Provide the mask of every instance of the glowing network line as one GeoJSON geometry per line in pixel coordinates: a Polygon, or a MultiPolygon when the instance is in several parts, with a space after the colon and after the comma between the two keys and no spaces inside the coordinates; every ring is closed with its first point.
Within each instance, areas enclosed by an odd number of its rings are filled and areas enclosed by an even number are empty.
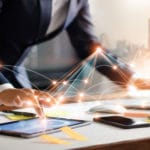
{"type": "MultiPolygon", "coordinates": [[[[56,103],[58,104],[62,103],[66,100],[71,97],[77,96],[81,97],[76,101],[82,101],[86,96],[91,97],[89,96],[94,97],[95,93],[99,93],[99,95],[104,95],[98,90],[94,92],[92,90],[95,86],[96,90],[99,85],[104,85],[108,83],[110,83],[110,81],[104,82],[103,81],[94,83],[95,78],[94,76],[95,72],[95,68],[99,68],[104,66],[105,65],[97,66],[96,63],[99,58],[102,58],[108,62],[108,67],[110,67],[115,71],[126,81],[126,76],[123,71],[122,72],[119,68],[118,64],[114,63],[110,58],[103,48],[99,47],[97,47],[93,53],[87,58],[77,65],[68,73],[59,80],[51,79],[41,74],[29,69],[25,69],[32,72],[39,76],[40,76],[47,80],[52,87],[48,86],[45,90],[49,89],[48,92],[50,92],[52,96],[56,97],[56,103]],[[80,95],[83,91],[84,94],[82,96],[80,95]]],[[[135,56],[129,64],[129,66],[135,69],[136,69],[136,59],[144,53],[140,51],[135,54],[135,56]]],[[[10,71],[13,71],[8,67],[12,67],[8,65],[2,65],[3,69],[10,71]]],[[[128,88],[128,90],[133,92],[133,88],[131,88],[132,84],[130,85],[129,83],[128,88]]],[[[25,80],[23,74],[19,76],[24,80],[25,80]]],[[[37,86],[32,83],[33,87],[38,88],[37,86]]],[[[16,68],[21,66],[12,66],[15,68],[16,68]]],[[[123,60],[121,60],[122,62],[128,64],[123,60]]],[[[107,89],[105,89],[105,90],[107,94],[107,89]]],[[[47,100],[48,103],[51,100],[47,100]]],[[[111,87],[108,88],[111,89],[111,87]]],[[[112,88],[113,90],[113,85],[112,88]]]]}

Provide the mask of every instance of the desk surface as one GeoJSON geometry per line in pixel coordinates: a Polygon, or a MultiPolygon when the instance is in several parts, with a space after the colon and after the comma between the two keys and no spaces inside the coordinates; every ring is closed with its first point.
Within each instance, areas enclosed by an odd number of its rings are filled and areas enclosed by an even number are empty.
{"type": "MultiPolygon", "coordinates": [[[[92,123],[92,124],[82,127],[74,129],[88,138],[88,141],[84,142],[81,142],[70,139],[64,134],[61,132],[56,133],[52,134],[54,136],[59,138],[66,139],[72,144],[68,145],[64,145],[48,144],[45,143],[38,137],[30,139],[25,139],[6,136],[0,135],[0,148],[4,150],[7,149],[19,150],[19,149],[23,150],[32,149],[39,150],[43,149],[44,150],[48,150],[52,149],[54,150],[61,149],[59,150],[66,149],[88,149],[96,149],[94,148],[101,149],[121,149],[132,149],[130,148],[139,149],[149,149],[150,145],[150,127],[133,129],[122,129],[115,127],[107,125],[95,123],[92,123]]],[[[52,107],[51,109],[45,109],[45,111],[50,112],[54,112],[58,111],[61,112],[61,111],[66,113],[62,114],[67,118],[74,118],[81,119],[92,120],[93,116],[94,115],[87,114],[86,111],[93,106],[95,106],[100,103],[96,101],[92,102],[87,102],[75,104],[64,104],[66,105],[52,107]]],[[[0,122],[8,121],[7,120],[7,119],[1,116],[0,118],[0,122]]],[[[119,102],[126,101],[124,100],[119,100],[113,102],[119,102]]],[[[30,109],[25,109],[26,111],[30,111],[30,109]]]]}

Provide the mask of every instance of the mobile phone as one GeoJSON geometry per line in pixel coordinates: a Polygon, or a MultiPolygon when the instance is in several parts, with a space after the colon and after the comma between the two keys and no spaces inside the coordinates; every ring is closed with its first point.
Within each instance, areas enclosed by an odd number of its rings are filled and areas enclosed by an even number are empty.
{"type": "Polygon", "coordinates": [[[96,122],[100,122],[111,125],[126,129],[135,128],[143,127],[147,127],[150,126],[150,123],[147,122],[143,120],[137,120],[125,117],[119,116],[108,116],[104,117],[98,117],[94,118],[95,123],[96,122]]]}
{"type": "Polygon", "coordinates": [[[17,121],[4,123],[0,124],[0,134],[8,135],[13,136],[28,138],[30,138],[44,134],[51,133],[55,132],[60,131],[59,129],[65,126],[69,126],[73,128],[76,127],[85,126],[83,125],[87,125],[91,122],[80,120],[69,119],[59,118],[51,117],[47,117],[45,121],[43,122],[41,119],[37,118],[30,119],[26,120],[17,121]]]}

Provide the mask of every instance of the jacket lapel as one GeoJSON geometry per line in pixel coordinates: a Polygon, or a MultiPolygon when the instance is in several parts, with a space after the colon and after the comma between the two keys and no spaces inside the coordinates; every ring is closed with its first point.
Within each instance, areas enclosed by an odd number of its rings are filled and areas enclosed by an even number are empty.
{"type": "Polygon", "coordinates": [[[78,7],[76,7],[77,5],[77,0],[69,0],[69,6],[67,15],[64,25],[63,29],[64,28],[65,28],[69,25],[67,24],[71,24],[70,23],[74,17],[74,16],[76,13],[76,9],[74,9],[78,7]]]}
{"type": "Polygon", "coordinates": [[[46,9],[51,10],[52,4],[52,0],[39,0],[41,8],[41,25],[40,29],[43,29],[40,32],[41,37],[34,43],[38,44],[45,41],[52,39],[54,37],[69,25],[75,16],[77,11],[76,9],[78,9],[77,6],[77,0],[69,0],[68,8],[67,13],[67,15],[63,25],[58,29],[54,32],[50,34],[46,35],[48,36],[43,37],[50,22],[50,20],[51,12],[46,10],[46,9]],[[49,8],[47,8],[47,5],[48,5],[49,8]],[[49,1],[50,3],[50,4],[48,3],[49,1]],[[47,14],[48,12],[50,14],[47,14]],[[45,4],[46,3],[47,1],[47,4],[45,4]],[[45,15],[46,13],[46,16],[43,15],[45,15]],[[48,17],[49,19],[46,18],[48,17]],[[42,12],[43,11],[45,12],[42,12]]]}
{"type": "Polygon", "coordinates": [[[39,34],[38,39],[40,39],[45,36],[45,34],[50,22],[51,13],[52,9],[51,10],[52,4],[52,0],[39,0],[40,12],[40,17],[39,21],[40,19],[39,28],[39,34]]]}

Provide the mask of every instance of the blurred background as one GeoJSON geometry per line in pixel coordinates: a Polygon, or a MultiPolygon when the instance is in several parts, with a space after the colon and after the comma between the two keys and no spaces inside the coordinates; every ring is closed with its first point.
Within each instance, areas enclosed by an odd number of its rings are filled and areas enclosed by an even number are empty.
{"type": "MultiPolygon", "coordinates": [[[[95,27],[95,32],[98,38],[102,45],[111,51],[122,59],[126,62],[131,63],[135,70],[148,76],[150,75],[150,70],[148,73],[148,69],[150,54],[150,1],[148,0],[93,0],[89,0],[93,23],[95,27]]],[[[48,87],[50,83],[49,78],[52,80],[57,80],[62,77],[72,68],[78,63],[78,59],[71,45],[66,32],[64,32],[52,40],[33,47],[32,52],[25,61],[26,67],[28,70],[31,82],[40,89],[44,89],[48,87]]],[[[108,92],[111,90],[116,90],[116,86],[112,85],[112,89],[108,88],[108,84],[113,84],[104,77],[98,73],[94,72],[93,83],[94,84],[98,82],[105,81],[106,84],[99,84],[99,86],[96,86],[96,90],[103,92],[101,93],[108,92]]]]}

